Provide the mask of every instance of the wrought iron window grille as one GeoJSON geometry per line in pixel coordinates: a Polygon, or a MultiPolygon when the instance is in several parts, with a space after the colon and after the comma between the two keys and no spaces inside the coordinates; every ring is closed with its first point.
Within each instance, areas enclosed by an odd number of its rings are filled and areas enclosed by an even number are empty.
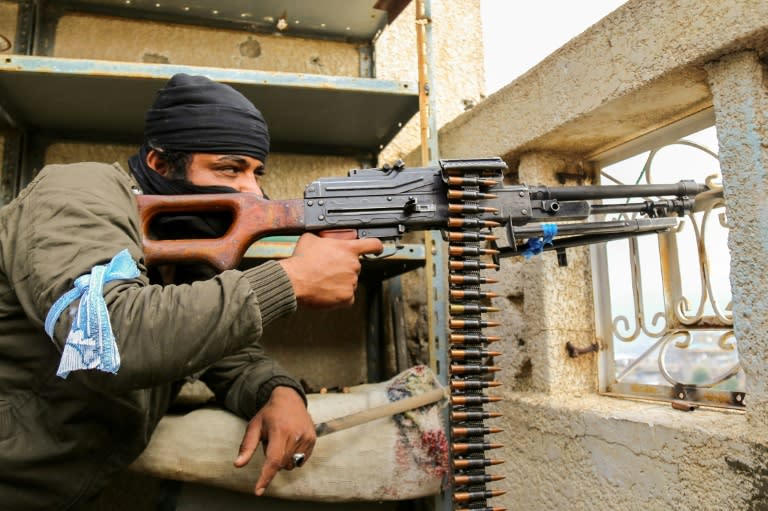
{"type": "MultiPolygon", "coordinates": [[[[612,242],[593,248],[593,273],[595,285],[597,331],[605,350],[601,360],[601,388],[606,394],[677,401],[682,400],[707,405],[741,409],[745,406],[745,379],[739,364],[737,342],[734,336],[729,279],[730,260],[727,249],[728,227],[725,204],[721,194],[715,192],[697,201],[696,211],[682,218],[677,229],[671,232],[612,242]]],[[[662,145],[642,155],[625,160],[600,170],[602,184],[670,182],[685,179],[704,181],[714,189],[723,191],[716,148],[715,128],[709,128],[683,139],[662,145]]]]}

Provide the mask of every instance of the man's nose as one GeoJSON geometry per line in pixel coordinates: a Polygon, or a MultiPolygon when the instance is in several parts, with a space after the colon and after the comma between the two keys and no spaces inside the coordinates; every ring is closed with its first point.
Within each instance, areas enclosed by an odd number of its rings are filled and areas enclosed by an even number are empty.
{"type": "Polygon", "coordinates": [[[248,178],[243,178],[239,179],[236,188],[239,192],[255,193],[263,197],[263,192],[258,182],[256,182],[252,177],[248,178]]]}

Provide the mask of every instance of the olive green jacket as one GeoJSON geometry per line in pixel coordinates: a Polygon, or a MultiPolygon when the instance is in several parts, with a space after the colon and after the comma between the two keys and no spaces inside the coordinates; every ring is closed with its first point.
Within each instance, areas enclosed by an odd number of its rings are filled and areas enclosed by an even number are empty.
{"type": "Polygon", "coordinates": [[[270,262],[245,271],[227,270],[211,279],[187,285],[162,286],[150,283],[143,261],[135,182],[118,164],[84,163],[46,166],[17,199],[0,210],[0,504],[3,509],[67,509],[97,493],[114,473],[126,467],[141,453],[184,378],[198,373],[228,409],[248,419],[265,403],[275,385],[299,387],[278,364],[268,358],[259,344],[263,329],[269,322],[296,309],[296,302],[289,279],[278,263],[270,262]],[[77,301],[60,315],[53,340],[44,333],[43,325],[51,305],[72,287],[74,279],[105,263],[127,248],[142,272],[136,279],[106,283],[104,295],[122,363],[116,374],[93,370],[74,371],[65,380],[55,375],[77,301]]]}

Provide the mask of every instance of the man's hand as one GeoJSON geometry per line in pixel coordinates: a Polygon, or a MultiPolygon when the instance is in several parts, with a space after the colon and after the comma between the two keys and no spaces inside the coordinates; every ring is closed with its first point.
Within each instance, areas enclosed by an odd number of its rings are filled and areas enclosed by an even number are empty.
{"type": "Polygon", "coordinates": [[[307,232],[299,238],[292,256],[280,262],[292,283],[298,304],[321,308],[327,308],[353,304],[355,292],[361,267],[360,255],[380,253],[383,249],[382,241],[374,238],[346,239],[322,238],[307,232]]]}
{"type": "Polygon", "coordinates": [[[239,468],[244,466],[251,460],[261,440],[265,454],[265,461],[255,488],[255,494],[260,497],[280,469],[292,470],[294,466],[292,456],[298,453],[303,453],[307,461],[310,457],[316,441],[315,427],[300,395],[292,388],[279,386],[274,389],[269,400],[248,424],[234,465],[239,468]]]}

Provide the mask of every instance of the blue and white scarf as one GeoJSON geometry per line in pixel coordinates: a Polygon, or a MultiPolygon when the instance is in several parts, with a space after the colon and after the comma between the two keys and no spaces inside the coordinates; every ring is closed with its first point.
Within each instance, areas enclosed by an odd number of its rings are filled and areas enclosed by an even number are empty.
{"type": "Polygon", "coordinates": [[[46,318],[45,331],[53,339],[55,325],[61,313],[79,298],[81,299],[63,350],[60,364],[56,374],[62,378],[66,378],[72,370],[96,369],[115,374],[120,366],[120,358],[103,293],[104,284],[111,281],[137,278],[140,272],[127,249],[121,251],[106,265],[95,265],[91,273],[80,276],[74,281],[74,288],[63,295],[53,304],[46,318]]]}

